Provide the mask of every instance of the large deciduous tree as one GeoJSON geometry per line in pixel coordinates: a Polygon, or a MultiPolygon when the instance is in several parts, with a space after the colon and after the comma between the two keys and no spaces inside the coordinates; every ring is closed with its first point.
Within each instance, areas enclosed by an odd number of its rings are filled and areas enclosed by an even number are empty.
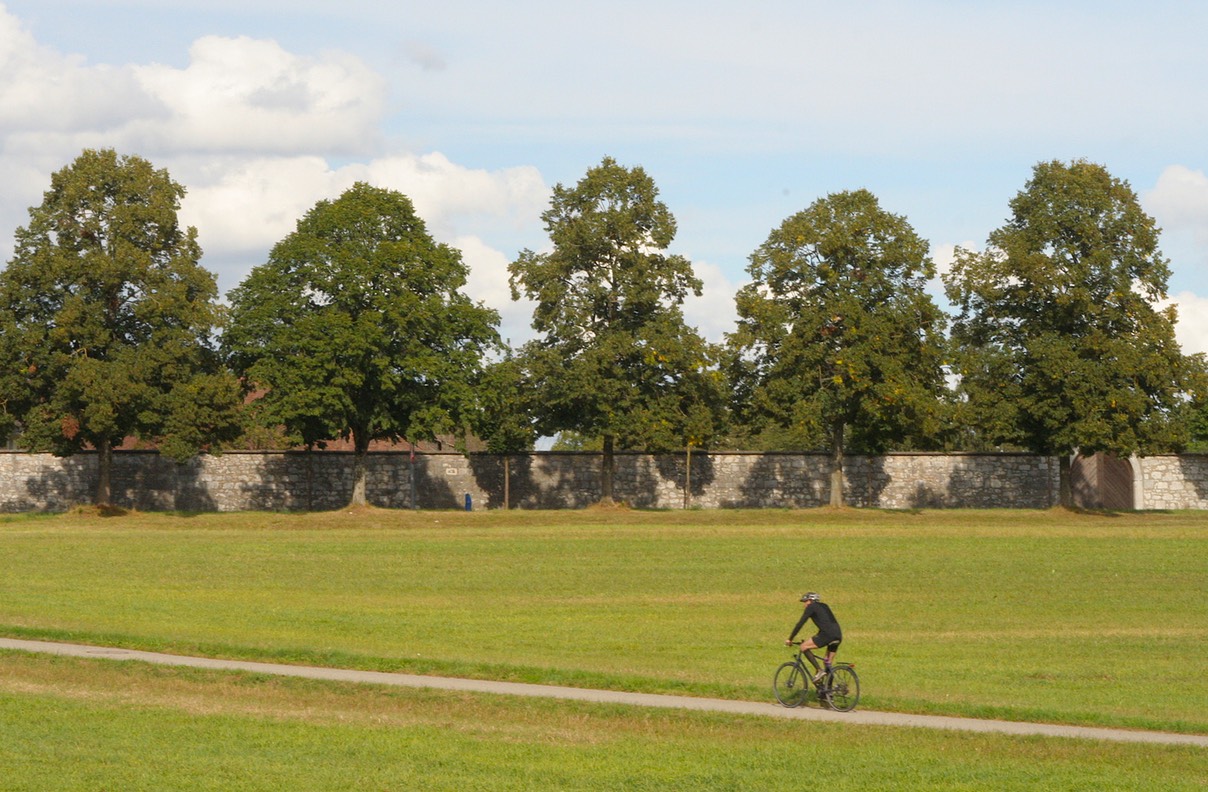
{"type": "Polygon", "coordinates": [[[926,241],[920,238],[904,218],[885,211],[867,189],[829,195],[789,218],[752,254],[748,270],[753,280],[737,293],[738,328],[729,338],[737,388],[739,421],[783,447],[828,448],[832,455],[830,504],[844,505],[843,454],[850,449],[874,454],[904,443],[923,444],[938,431],[945,389],[943,371],[943,315],[923,287],[935,272],[926,241]]]}
{"type": "Polygon", "coordinates": [[[1010,203],[1011,220],[990,234],[985,252],[959,250],[953,268],[944,278],[949,298],[959,311],[952,333],[960,375],[960,391],[968,417],[989,440],[1061,457],[1061,504],[1070,504],[1069,459],[1075,451],[1124,454],[1177,448],[1186,441],[1183,413],[1202,361],[1183,355],[1174,337],[1175,310],[1157,305],[1165,297],[1169,268],[1158,247],[1159,232],[1152,218],[1144,213],[1133,190],[1099,164],[1082,161],[1039,163],[1025,186],[1010,203]]]}
{"type": "Polygon", "coordinates": [[[69,166],[54,174],[40,206],[29,209],[30,224],[17,230],[14,258],[0,276],[0,397],[8,425],[20,428],[22,446],[67,455],[92,446],[99,453],[97,505],[111,503],[112,449],[130,435],[156,442],[165,453],[182,460],[209,444],[238,434],[238,383],[221,368],[212,335],[219,318],[216,278],[198,264],[201,256],[195,229],[180,227],[177,215],[184,188],[140,156],[119,157],[113,150],[86,150],[69,166]]]}
{"type": "Polygon", "coordinates": [[[480,374],[484,352],[498,344],[497,313],[469,300],[461,291],[469,272],[457,249],[433,241],[407,196],[359,182],[334,201],[320,201],[231,294],[231,322],[224,335],[224,346],[236,371],[261,395],[253,405],[261,422],[285,426],[294,441],[311,448],[337,438],[351,439],[356,457],[352,505],[366,504],[365,454],[374,440],[427,439],[462,427],[473,403],[472,384],[480,374]]]}
{"type": "Polygon", "coordinates": [[[513,296],[536,300],[532,326],[541,336],[525,345],[521,357],[532,389],[539,430],[548,435],[567,430],[602,439],[604,453],[601,482],[602,499],[611,500],[615,448],[663,450],[707,443],[719,429],[724,402],[720,377],[712,363],[712,349],[684,320],[681,307],[688,293],[699,294],[701,286],[687,258],[664,253],[676,235],[676,219],[660,199],[653,179],[641,167],[627,168],[607,157],[572,188],[556,185],[549,209],[541,215],[553,249],[542,254],[525,249],[510,266],[513,296]]]}

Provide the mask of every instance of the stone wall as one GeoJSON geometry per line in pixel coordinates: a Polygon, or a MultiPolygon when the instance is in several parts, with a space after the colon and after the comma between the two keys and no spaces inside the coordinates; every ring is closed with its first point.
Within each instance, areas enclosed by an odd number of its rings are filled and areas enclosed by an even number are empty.
{"type": "Polygon", "coordinates": [[[1145,509],[1166,510],[1191,509],[1199,510],[1208,509],[1208,454],[1182,454],[1134,458],[1133,463],[1134,474],[1137,478],[1138,503],[1145,509]]]}
{"type": "MultiPolygon", "coordinates": [[[[181,465],[151,452],[117,452],[111,482],[114,505],[151,511],[329,510],[347,505],[353,484],[353,455],[335,452],[232,452],[217,456],[202,456],[181,465]]],[[[599,501],[601,456],[594,453],[549,453],[510,455],[437,453],[429,454],[375,453],[368,456],[367,498],[374,505],[387,508],[463,509],[468,496],[474,508],[503,508],[506,499],[514,509],[580,508],[599,501]]],[[[706,453],[657,455],[617,453],[614,492],[617,499],[642,508],[803,508],[829,503],[829,461],[827,455],[783,453],[706,453]]],[[[1047,508],[1053,504],[1059,481],[1056,459],[1022,454],[893,454],[876,457],[848,457],[845,469],[848,505],[887,508],[1047,508]]],[[[47,455],[0,451],[0,512],[61,511],[92,501],[96,483],[96,457],[90,453],[62,459],[47,455]]],[[[1183,456],[1146,459],[1155,481],[1149,487],[1164,505],[1141,508],[1207,508],[1208,494],[1208,458],[1201,458],[1193,478],[1183,456]]]]}

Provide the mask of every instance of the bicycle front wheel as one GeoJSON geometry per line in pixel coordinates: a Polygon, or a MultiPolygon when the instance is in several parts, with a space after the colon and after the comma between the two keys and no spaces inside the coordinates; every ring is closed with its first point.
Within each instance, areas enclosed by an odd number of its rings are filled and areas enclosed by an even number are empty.
{"type": "Polygon", "coordinates": [[[777,701],[786,707],[797,707],[805,703],[809,688],[809,679],[800,666],[795,662],[790,661],[782,664],[775,672],[773,686],[774,694],[777,701]]]}
{"type": "Polygon", "coordinates": [[[847,666],[835,666],[828,677],[825,692],[825,700],[834,710],[845,712],[853,710],[859,701],[860,693],[859,681],[854,668],[847,666]]]}

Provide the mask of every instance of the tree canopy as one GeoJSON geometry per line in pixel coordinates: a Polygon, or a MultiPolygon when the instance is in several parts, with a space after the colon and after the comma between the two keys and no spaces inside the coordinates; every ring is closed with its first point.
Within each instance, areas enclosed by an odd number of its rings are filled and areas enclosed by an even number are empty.
{"type": "Polygon", "coordinates": [[[482,368],[483,355],[498,344],[496,312],[473,302],[461,292],[469,272],[457,249],[433,241],[407,196],[359,182],[334,201],[319,202],[231,294],[231,321],[223,339],[233,367],[260,396],[252,405],[262,423],[284,425],[294,441],[311,448],[337,438],[351,439],[358,461],[352,503],[365,503],[364,455],[373,440],[426,439],[463,427],[474,402],[471,389],[482,368]]]}
{"type": "Polygon", "coordinates": [[[201,254],[194,228],[180,228],[177,215],[184,188],[144,159],[134,156],[119,157],[114,150],[86,150],[70,165],[55,173],[40,205],[29,210],[30,224],[17,230],[14,258],[0,275],[0,391],[9,425],[19,425],[23,446],[67,456],[90,446],[100,453],[97,504],[110,503],[111,450],[129,436],[155,441],[164,452],[182,460],[215,441],[238,433],[238,386],[222,367],[211,337],[219,318],[216,278],[199,265],[201,254]]]}
{"type": "Polygon", "coordinates": [[[664,253],[676,234],[676,220],[662,201],[652,178],[640,167],[629,169],[606,157],[572,188],[556,185],[549,209],[541,215],[553,246],[546,254],[524,250],[510,266],[513,296],[536,300],[532,326],[542,336],[526,345],[521,355],[534,396],[533,403],[539,429],[548,436],[564,430],[602,438],[604,451],[603,495],[610,499],[614,447],[660,450],[707,444],[721,426],[724,397],[710,346],[684,321],[681,306],[688,293],[700,294],[701,285],[685,257],[664,253]]]}
{"type": "MultiPolygon", "coordinates": [[[[944,285],[957,311],[952,334],[960,376],[959,390],[968,421],[992,442],[1014,445],[1067,460],[1072,451],[1106,451],[1121,455],[1181,447],[1186,441],[1186,422],[1181,417],[1203,364],[1183,355],[1174,336],[1175,310],[1157,306],[1166,295],[1169,266],[1159,249],[1156,222],[1143,212],[1131,187],[1097,164],[1080,161],[1039,163],[1025,186],[1010,203],[1011,220],[990,234],[985,252],[960,251],[944,285]]],[[[1063,476],[1063,499],[1068,495],[1068,476],[1063,476]]]]}
{"type": "Polygon", "coordinates": [[[789,218],[752,254],[748,270],[753,280],[737,293],[738,328],[729,338],[738,396],[737,420],[781,447],[828,448],[833,456],[831,503],[843,504],[842,463],[847,448],[875,454],[906,442],[926,443],[938,433],[945,389],[942,362],[944,316],[923,288],[934,271],[927,244],[902,217],[883,211],[872,192],[860,190],[829,195],[789,218]]]}

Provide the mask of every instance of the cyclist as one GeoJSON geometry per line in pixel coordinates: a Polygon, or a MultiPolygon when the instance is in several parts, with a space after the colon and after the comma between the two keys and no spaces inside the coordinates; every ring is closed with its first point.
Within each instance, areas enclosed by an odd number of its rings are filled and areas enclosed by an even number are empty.
{"type": "Polygon", "coordinates": [[[833,659],[842,640],[842,633],[838,622],[829,606],[820,601],[819,595],[814,592],[807,592],[799,600],[806,604],[802,614],[785,643],[787,645],[792,645],[797,634],[808,620],[813,621],[819,632],[811,638],[801,642],[801,650],[806,650],[825,647],[824,669],[815,676],[814,681],[819,682],[830,671],[833,659]]]}

